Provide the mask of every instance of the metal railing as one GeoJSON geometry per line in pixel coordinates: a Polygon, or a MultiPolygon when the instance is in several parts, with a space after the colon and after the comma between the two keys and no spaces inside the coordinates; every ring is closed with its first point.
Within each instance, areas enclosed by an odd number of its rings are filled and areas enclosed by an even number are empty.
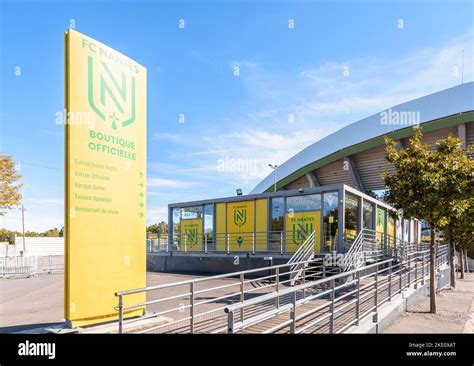
{"type": "Polygon", "coordinates": [[[293,265],[290,267],[291,275],[291,279],[290,284],[293,286],[297,280],[301,277],[303,271],[308,265],[308,261],[314,258],[315,252],[314,248],[315,244],[315,231],[312,231],[311,233],[304,242],[289,260],[288,264],[293,265]]]}
{"type": "Polygon", "coordinates": [[[18,257],[20,256],[12,257],[0,257],[0,277],[19,276],[32,276],[44,273],[56,273],[64,271],[64,255],[53,255],[51,256],[36,256],[18,257]]]}
{"type": "MultiPolygon", "coordinates": [[[[183,253],[239,253],[250,253],[254,254],[263,253],[272,253],[284,255],[292,255],[297,251],[298,247],[293,245],[286,245],[293,241],[292,232],[278,231],[258,231],[254,232],[227,232],[207,233],[199,235],[176,234],[174,237],[168,237],[168,248],[164,248],[166,239],[163,235],[160,244],[154,244],[153,250],[148,249],[149,252],[168,251],[183,253]],[[154,249],[159,246],[162,249],[154,249]]],[[[302,243],[305,239],[305,236],[310,233],[303,233],[302,243]]],[[[146,246],[150,248],[151,243],[146,246]]]]}
{"type": "MultiPolygon", "coordinates": [[[[371,315],[376,323],[380,306],[385,303],[391,301],[393,296],[413,286],[416,289],[420,283],[423,285],[429,273],[430,257],[429,250],[407,254],[407,260],[399,263],[392,258],[370,265],[326,278],[306,283],[286,290],[228,306],[224,309],[227,314],[227,333],[247,332],[256,333],[274,333],[278,332],[295,333],[313,333],[317,332],[334,333],[341,333],[354,325],[359,325],[361,320],[371,315]],[[265,302],[269,304],[280,302],[280,307],[274,307],[263,313],[245,318],[236,319],[235,314],[244,312],[247,308],[257,306],[265,302]],[[287,299],[286,303],[281,303],[283,298],[287,299]],[[303,294],[314,292],[308,296],[303,294]]],[[[447,258],[441,250],[437,256],[437,267],[447,263],[447,258]]]]}
{"type": "Polygon", "coordinates": [[[147,241],[147,252],[151,253],[158,252],[167,252],[169,251],[169,247],[168,242],[169,242],[168,235],[158,234],[156,239],[152,238],[148,238],[147,241]]]}
{"type": "MultiPolygon", "coordinates": [[[[287,264],[277,265],[249,270],[189,280],[125,291],[120,291],[115,294],[118,298],[118,305],[115,310],[119,313],[118,329],[119,333],[125,332],[127,327],[133,327],[133,323],[144,319],[168,316],[173,316],[173,321],[148,328],[144,332],[160,333],[165,332],[189,333],[204,332],[214,333],[225,330],[226,326],[224,310],[227,302],[242,302],[251,297],[258,297],[272,292],[277,293],[290,285],[292,274],[299,269],[291,270],[295,263],[287,264]],[[157,311],[136,319],[125,319],[125,315],[129,312],[141,308],[146,308],[153,311],[153,307],[158,307],[157,311]],[[135,303],[126,299],[136,294],[145,294],[150,298],[143,302],[135,303]],[[228,283],[216,286],[212,283],[217,281],[228,283]],[[169,296],[159,296],[165,291],[169,296]],[[197,323],[201,323],[200,328],[196,329],[197,323]]],[[[310,260],[298,262],[298,264],[311,263],[311,271],[306,272],[304,267],[301,279],[303,283],[331,274],[331,269],[325,268],[322,256],[318,256],[310,260]]],[[[258,312],[258,309],[252,309],[253,313],[258,312]]]]}
{"type": "Polygon", "coordinates": [[[342,261],[342,267],[344,272],[350,269],[358,268],[361,263],[361,258],[364,258],[361,255],[363,247],[364,241],[364,232],[362,229],[355,238],[351,244],[349,249],[346,253],[342,261]]]}

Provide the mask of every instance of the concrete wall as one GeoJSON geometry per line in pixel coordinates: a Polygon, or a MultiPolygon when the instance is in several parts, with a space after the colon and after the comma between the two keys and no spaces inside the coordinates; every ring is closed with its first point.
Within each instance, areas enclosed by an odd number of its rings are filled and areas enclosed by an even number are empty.
{"type": "MultiPolygon", "coordinates": [[[[241,271],[265,267],[269,266],[269,261],[264,259],[267,256],[259,255],[254,255],[236,254],[232,255],[220,254],[195,254],[161,253],[147,253],[147,271],[158,272],[192,273],[195,274],[221,274],[241,271]]],[[[277,256],[271,256],[273,265],[284,264],[288,262],[289,257],[277,256]]],[[[262,272],[257,272],[256,276],[262,276],[262,272]]]]}

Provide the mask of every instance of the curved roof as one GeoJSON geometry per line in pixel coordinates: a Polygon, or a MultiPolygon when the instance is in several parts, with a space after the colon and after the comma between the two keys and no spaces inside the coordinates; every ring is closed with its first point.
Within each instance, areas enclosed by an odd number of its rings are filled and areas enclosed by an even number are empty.
{"type": "MultiPolygon", "coordinates": [[[[303,175],[314,168],[314,163],[338,152],[343,156],[346,148],[389,134],[390,135],[402,130],[409,130],[412,135],[412,129],[406,125],[381,124],[381,112],[346,126],[307,147],[279,166],[277,170],[278,188],[289,182],[288,176],[295,178],[303,175]]],[[[404,113],[409,112],[418,112],[420,125],[429,122],[474,111],[474,82],[470,82],[403,103],[385,110],[388,111],[404,113]]],[[[273,173],[271,173],[256,186],[250,193],[254,194],[264,192],[273,186],[273,173]]],[[[433,127],[440,128],[446,126],[445,122],[433,127]]],[[[464,123],[456,119],[453,124],[464,123]]],[[[351,154],[347,150],[347,155],[351,154]]],[[[337,159],[333,159],[327,163],[337,159]]]]}

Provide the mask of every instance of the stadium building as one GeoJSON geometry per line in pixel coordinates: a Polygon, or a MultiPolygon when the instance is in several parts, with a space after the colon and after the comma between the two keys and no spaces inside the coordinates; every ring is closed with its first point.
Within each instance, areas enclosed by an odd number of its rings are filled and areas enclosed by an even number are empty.
{"type": "Polygon", "coordinates": [[[394,169],[385,159],[385,135],[396,140],[400,147],[406,147],[414,132],[413,125],[420,125],[424,131],[423,141],[435,147],[435,142],[451,134],[460,137],[467,144],[474,144],[474,81],[400,104],[348,125],[307,147],[284,163],[257,185],[248,195],[169,204],[169,231],[167,240],[152,247],[148,256],[148,265],[150,270],[219,273],[262,267],[267,261],[275,264],[286,263],[313,231],[315,253],[347,252],[358,234],[365,229],[373,232],[375,246],[395,251],[397,239],[416,243],[420,241],[421,224],[417,219],[405,220],[390,206],[378,199],[377,193],[385,189],[381,173],[386,170],[390,172],[394,169]]]}

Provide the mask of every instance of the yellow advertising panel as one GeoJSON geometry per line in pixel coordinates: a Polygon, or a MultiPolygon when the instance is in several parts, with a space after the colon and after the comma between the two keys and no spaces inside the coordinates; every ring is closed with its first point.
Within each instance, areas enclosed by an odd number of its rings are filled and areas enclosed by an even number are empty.
{"type": "MultiPolygon", "coordinates": [[[[65,99],[67,118],[65,137],[65,262],[65,318],[72,327],[117,319],[118,300],[114,292],[146,286],[146,254],[145,250],[146,218],[146,69],[133,60],[105,45],[72,29],[65,34],[65,99]]],[[[124,305],[145,301],[144,293],[124,297],[124,305]]],[[[126,317],[144,314],[142,308],[124,313],[126,317]]]]}
{"type": "Polygon", "coordinates": [[[254,218],[255,220],[255,214],[254,200],[250,201],[246,201],[227,203],[227,231],[229,234],[229,246],[231,251],[252,251],[253,247],[253,235],[255,227],[254,218]]]}
{"type": "Polygon", "coordinates": [[[286,252],[295,252],[311,233],[313,231],[315,231],[315,251],[317,254],[320,250],[320,219],[321,215],[320,211],[309,211],[305,212],[291,212],[286,214],[286,252]]]}
{"type": "Polygon", "coordinates": [[[187,251],[201,251],[203,247],[202,228],[203,223],[202,219],[182,219],[181,222],[181,245],[184,247],[180,248],[187,251]]]}

